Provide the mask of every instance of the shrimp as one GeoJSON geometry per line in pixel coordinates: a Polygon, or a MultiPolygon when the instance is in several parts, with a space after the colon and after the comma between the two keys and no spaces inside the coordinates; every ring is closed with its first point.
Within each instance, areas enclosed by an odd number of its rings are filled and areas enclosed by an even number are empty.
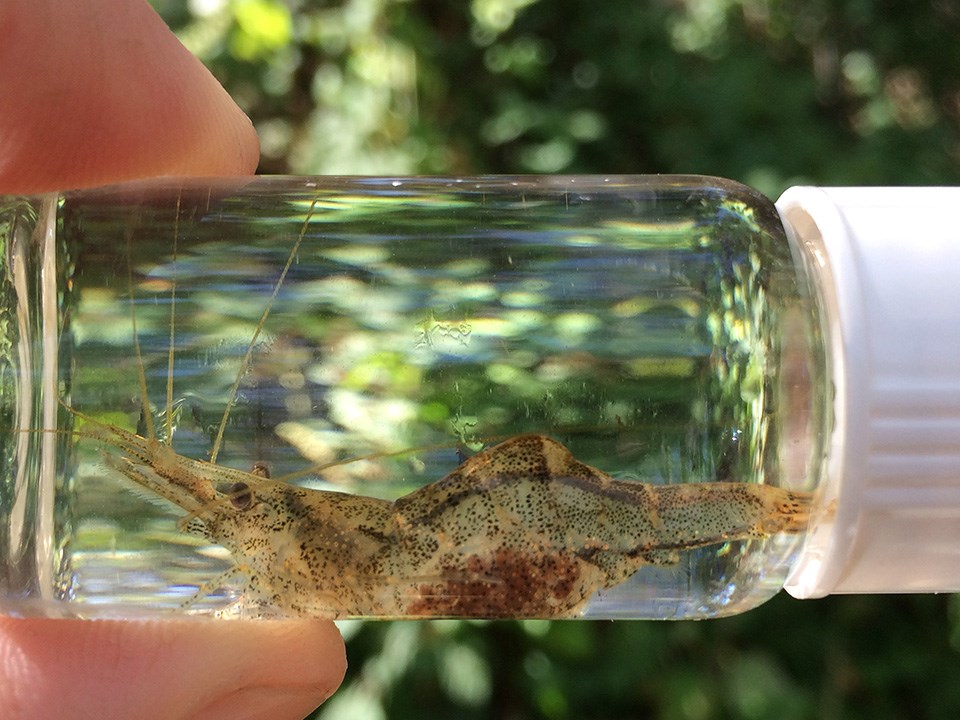
{"type": "Polygon", "coordinates": [[[473,456],[445,477],[391,502],[367,496],[303,488],[250,473],[184,457],[162,444],[114,427],[100,429],[101,438],[123,451],[121,456],[107,455],[109,464],[126,477],[187,511],[180,528],[227,548],[247,578],[246,600],[263,610],[321,617],[413,617],[556,618],[577,616],[596,591],[621,584],[645,564],[674,564],[684,550],[725,542],[803,531],[809,519],[811,494],[755,484],[720,482],[664,486],[618,480],[576,459],[560,442],[539,434],[519,435],[473,456]]]}

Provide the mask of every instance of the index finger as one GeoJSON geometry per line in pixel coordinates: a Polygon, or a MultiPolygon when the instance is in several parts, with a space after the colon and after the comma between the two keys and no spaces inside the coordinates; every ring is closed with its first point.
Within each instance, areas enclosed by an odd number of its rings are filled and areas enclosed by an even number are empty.
{"type": "Polygon", "coordinates": [[[99,185],[138,178],[168,175],[243,175],[255,171],[260,149],[252,124],[206,68],[182,45],[148,4],[140,0],[14,0],[0,4],[0,99],[0,193],[34,193],[99,185]]]}

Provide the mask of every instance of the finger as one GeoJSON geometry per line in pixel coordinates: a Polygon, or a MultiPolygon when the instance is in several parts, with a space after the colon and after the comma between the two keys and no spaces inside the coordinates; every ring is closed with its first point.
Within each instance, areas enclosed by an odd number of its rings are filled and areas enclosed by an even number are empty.
{"type": "Polygon", "coordinates": [[[0,4],[0,99],[0,193],[32,193],[110,183],[128,179],[165,175],[234,175],[254,172],[260,150],[252,124],[209,72],[181,44],[144,0],[7,0],[0,4]]]}
{"type": "Polygon", "coordinates": [[[337,688],[346,668],[344,644],[334,625],[328,621],[290,620],[248,622],[218,621],[191,618],[157,621],[86,620],[0,617],[0,706],[3,716],[28,720],[54,717],[157,720],[198,718],[302,720],[337,688]]]}

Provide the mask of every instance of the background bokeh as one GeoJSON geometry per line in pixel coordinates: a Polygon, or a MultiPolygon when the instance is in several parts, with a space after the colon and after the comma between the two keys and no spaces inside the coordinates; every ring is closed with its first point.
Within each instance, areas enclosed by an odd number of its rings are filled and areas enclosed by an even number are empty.
{"type": "MultiPolygon", "coordinates": [[[[729,176],[774,197],[790,184],[954,184],[960,180],[960,3],[955,0],[607,0],[588,2],[573,0],[153,0],[154,5],[184,42],[215,74],[255,122],[264,148],[260,172],[308,174],[639,173],[682,172],[729,176]]],[[[346,718],[644,718],[698,720],[717,718],[960,718],[960,602],[945,596],[840,597],[800,602],[783,595],[743,617],[697,623],[503,622],[345,623],[350,669],[342,690],[315,715],[326,720],[346,718]]]]}

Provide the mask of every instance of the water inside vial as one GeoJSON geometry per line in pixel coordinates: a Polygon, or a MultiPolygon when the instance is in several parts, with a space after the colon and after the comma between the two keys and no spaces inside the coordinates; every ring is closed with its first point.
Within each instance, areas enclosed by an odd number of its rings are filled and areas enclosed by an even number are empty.
{"type": "MultiPolygon", "coordinates": [[[[54,598],[72,600],[78,614],[127,614],[133,609],[212,611],[230,604],[237,581],[217,583],[232,562],[227,551],[177,529],[178,510],[134,487],[106,464],[102,453],[117,452],[84,436],[84,424],[111,424],[146,435],[139,369],[143,366],[155,431],[186,457],[209,458],[225,406],[233,401],[217,462],[242,469],[264,461],[275,478],[292,473],[305,486],[395,498],[451,472],[464,458],[513,434],[544,433],[564,443],[577,458],[618,478],[658,484],[726,480],[809,487],[818,450],[816,393],[809,390],[818,352],[816,321],[794,258],[770,203],[739,186],[704,187],[702,180],[613,178],[381,179],[299,179],[205,185],[164,182],[72,194],[59,202],[57,221],[60,264],[59,393],[83,418],[61,408],[57,478],[51,551],[54,598]],[[268,312],[246,368],[242,362],[268,303],[268,312]],[[300,235],[300,247],[272,303],[278,280],[300,235]]],[[[587,605],[586,617],[704,618],[746,610],[780,589],[797,537],[724,543],[685,553],[677,566],[645,567],[624,584],[602,592],[587,605]]]]}

